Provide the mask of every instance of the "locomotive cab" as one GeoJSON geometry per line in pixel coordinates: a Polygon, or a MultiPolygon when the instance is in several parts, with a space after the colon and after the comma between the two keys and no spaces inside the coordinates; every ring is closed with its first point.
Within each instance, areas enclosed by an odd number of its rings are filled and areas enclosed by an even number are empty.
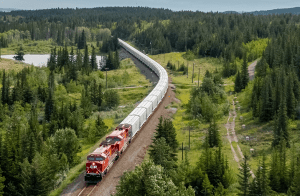
{"type": "Polygon", "coordinates": [[[103,176],[105,175],[105,171],[107,164],[108,166],[108,161],[107,157],[103,152],[103,150],[106,150],[102,148],[97,148],[92,154],[88,155],[86,165],[86,170],[85,181],[88,181],[92,183],[95,182],[101,181],[103,176]]]}

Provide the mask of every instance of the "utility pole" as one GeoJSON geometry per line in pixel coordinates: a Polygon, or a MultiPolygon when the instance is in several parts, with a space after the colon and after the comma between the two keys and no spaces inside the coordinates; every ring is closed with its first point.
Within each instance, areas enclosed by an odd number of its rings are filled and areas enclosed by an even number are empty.
{"type": "Polygon", "coordinates": [[[186,29],[185,31],[185,51],[187,51],[187,44],[186,33],[186,29]]]}
{"type": "Polygon", "coordinates": [[[152,43],[150,41],[151,49],[151,56],[152,54],[152,43]]]}
{"type": "Polygon", "coordinates": [[[193,83],[194,71],[194,67],[195,63],[193,63],[193,67],[192,76],[192,85],[193,83]]]}
{"type": "Polygon", "coordinates": [[[182,143],[182,161],[183,159],[183,141],[182,143]]]}
{"type": "Polygon", "coordinates": [[[177,70],[179,70],[179,60],[178,62],[178,66],[177,70]]]}
{"type": "Polygon", "coordinates": [[[190,125],[189,127],[189,150],[190,148],[190,125]]]}
{"type": "Polygon", "coordinates": [[[199,87],[199,81],[200,73],[200,69],[199,67],[198,78],[198,89],[199,87]]]}
{"type": "Polygon", "coordinates": [[[1,58],[1,41],[0,43],[0,60],[1,58]]]}
{"type": "Polygon", "coordinates": [[[189,65],[187,60],[187,79],[188,77],[188,73],[189,69],[188,71],[189,65]]]}
{"type": "Polygon", "coordinates": [[[107,70],[110,68],[105,68],[106,72],[106,90],[108,88],[107,83],[107,70]]]}

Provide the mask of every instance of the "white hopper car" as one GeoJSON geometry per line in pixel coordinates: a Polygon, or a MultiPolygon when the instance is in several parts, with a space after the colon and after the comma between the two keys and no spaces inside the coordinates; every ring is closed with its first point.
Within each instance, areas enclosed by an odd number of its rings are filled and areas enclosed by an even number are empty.
{"type": "Polygon", "coordinates": [[[122,40],[118,39],[120,46],[122,47],[152,70],[152,71],[158,75],[159,80],[156,86],[150,93],[132,112],[122,121],[120,125],[126,124],[131,125],[132,129],[130,135],[132,139],[140,129],[141,127],[146,121],[162,100],[166,93],[168,88],[168,75],[165,69],[158,63],[141,52],[131,46],[122,40]]]}

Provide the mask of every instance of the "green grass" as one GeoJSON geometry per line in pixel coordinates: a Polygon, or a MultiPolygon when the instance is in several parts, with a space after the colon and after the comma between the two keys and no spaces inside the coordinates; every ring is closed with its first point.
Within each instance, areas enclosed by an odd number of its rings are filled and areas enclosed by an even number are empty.
{"type": "Polygon", "coordinates": [[[22,62],[18,62],[10,59],[5,59],[1,58],[0,61],[0,69],[11,70],[9,71],[13,70],[17,72],[22,70],[25,66],[29,66],[29,65],[22,62]]]}
{"type": "MultiPolygon", "coordinates": [[[[176,72],[168,70],[170,78],[172,79],[172,83],[176,85],[176,96],[180,101],[181,103],[175,104],[178,109],[176,113],[173,117],[173,123],[176,130],[177,138],[181,148],[183,142],[184,149],[188,151],[187,155],[192,166],[196,165],[200,158],[202,150],[204,149],[203,144],[205,137],[207,128],[209,127],[209,124],[201,122],[197,120],[192,120],[187,113],[185,106],[188,102],[190,98],[190,91],[192,87],[197,85],[198,81],[198,75],[194,79],[194,84],[192,81],[193,64],[195,64],[194,73],[198,74],[199,69],[200,67],[200,85],[207,69],[211,72],[217,69],[221,71],[222,65],[219,59],[209,58],[198,58],[191,60],[187,60],[183,57],[185,53],[169,53],[165,54],[149,56],[159,63],[165,68],[168,61],[169,61],[176,65],[184,63],[185,65],[189,64],[188,75],[182,75],[182,72],[176,72]],[[193,125],[190,132],[190,150],[189,147],[189,125],[193,125]]],[[[237,164],[234,160],[231,151],[230,145],[226,137],[222,137],[223,151],[228,160],[233,172],[237,174],[238,173],[237,164]]],[[[220,134],[223,136],[227,135],[224,125],[227,121],[227,117],[224,117],[219,123],[220,134]]],[[[178,157],[179,163],[182,158],[182,154],[181,149],[178,153],[178,157]]],[[[229,86],[225,88],[232,88],[232,86],[229,86]]],[[[234,82],[230,81],[230,85],[234,82]]]]}
{"type": "MultiPolygon", "coordinates": [[[[14,55],[18,50],[22,44],[22,46],[25,54],[50,54],[52,49],[56,47],[57,51],[60,47],[62,48],[65,46],[57,46],[57,44],[51,39],[47,40],[40,40],[36,41],[32,40],[20,40],[20,41],[9,44],[8,48],[1,48],[1,54],[4,55],[14,55]]],[[[96,46],[96,42],[87,42],[89,54],[91,54],[92,48],[92,44],[96,49],[96,53],[100,55],[98,46],[97,48],[96,46]]],[[[72,46],[67,46],[69,53],[70,53],[72,46]]],[[[77,46],[73,46],[74,52],[76,53],[77,46]]],[[[84,49],[80,49],[81,53],[84,54],[84,49]]]]}

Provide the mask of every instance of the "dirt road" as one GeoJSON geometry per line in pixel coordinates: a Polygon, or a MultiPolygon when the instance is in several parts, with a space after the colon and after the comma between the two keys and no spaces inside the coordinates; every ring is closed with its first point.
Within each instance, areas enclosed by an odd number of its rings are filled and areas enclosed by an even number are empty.
{"type": "Polygon", "coordinates": [[[254,79],[255,69],[255,68],[257,64],[258,60],[255,60],[253,63],[248,66],[249,79],[252,80],[254,79]]]}
{"type": "MultiPolygon", "coordinates": [[[[238,139],[235,132],[235,122],[236,114],[235,103],[233,100],[233,111],[231,111],[229,112],[229,116],[227,121],[227,125],[226,123],[225,126],[227,130],[227,138],[231,146],[231,149],[235,160],[239,165],[240,161],[244,161],[242,160],[240,160],[232,144],[233,141],[237,143],[237,147],[239,155],[243,160],[244,158],[244,156],[238,144],[238,139]],[[232,122],[230,122],[230,119],[233,118],[232,122]]],[[[255,176],[251,169],[250,171],[252,178],[255,178],[255,176]]]]}

